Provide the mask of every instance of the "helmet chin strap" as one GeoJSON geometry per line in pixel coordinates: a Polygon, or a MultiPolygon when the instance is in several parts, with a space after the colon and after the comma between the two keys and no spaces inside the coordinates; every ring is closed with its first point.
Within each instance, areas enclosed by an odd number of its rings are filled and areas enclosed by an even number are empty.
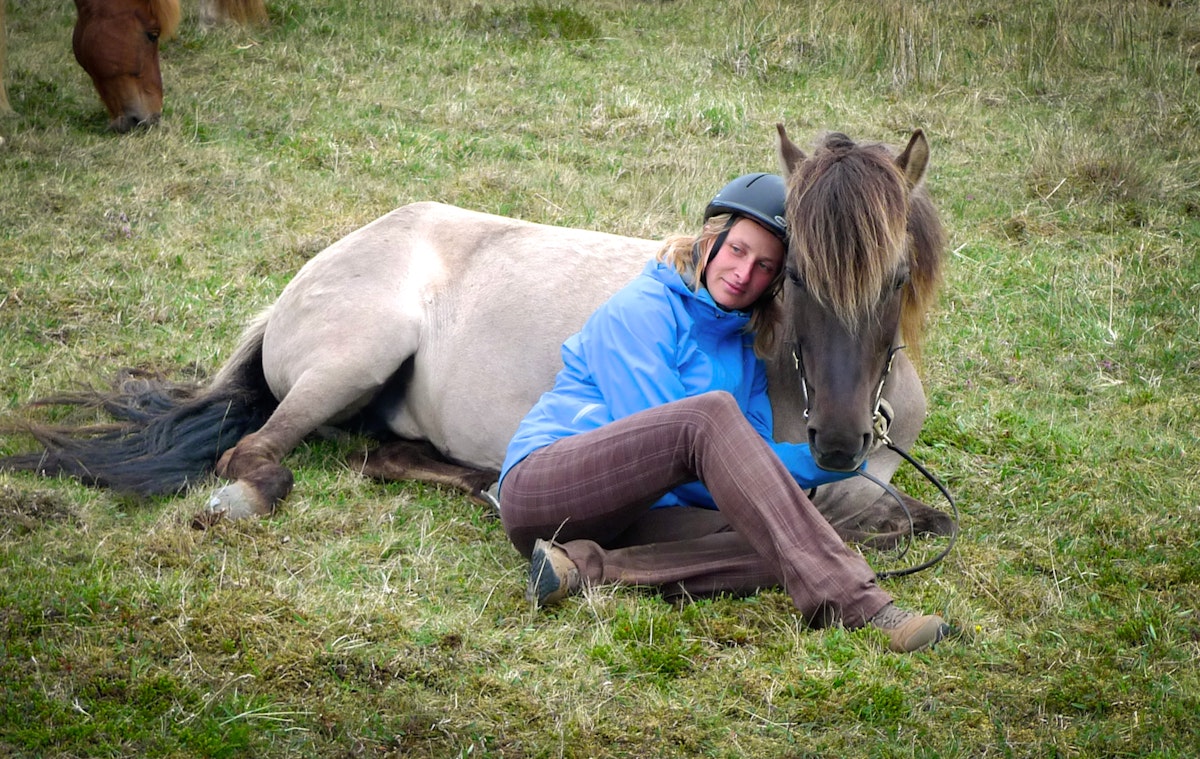
{"type": "MultiPolygon", "coordinates": [[[[709,261],[715,256],[725,241],[735,221],[739,218],[735,215],[731,215],[729,221],[724,228],[716,235],[710,247],[709,261]]],[[[697,280],[701,285],[706,286],[706,266],[701,269],[701,260],[703,256],[699,240],[693,244],[693,252],[694,266],[697,271],[697,280]]]]}

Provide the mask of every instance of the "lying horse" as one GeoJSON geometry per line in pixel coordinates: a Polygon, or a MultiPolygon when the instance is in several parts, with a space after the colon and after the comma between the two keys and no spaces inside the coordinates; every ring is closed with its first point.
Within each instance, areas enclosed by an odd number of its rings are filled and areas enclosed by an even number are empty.
{"type": "MultiPolygon", "coordinates": [[[[129,425],[96,438],[35,431],[46,451],[1,459],[0,466],[67,474],[89,483],[140,494],[176,492],[214,472],[232,481],[217,490],[199,521],[270,514],[292,489],[292,473],[281,463],[285,455],[323,424],[352,425],[398,437],[370,454],[362,470],[373,477],[424,479],[452,485],[479,497],[496,476],[509,440],[523,415],[552,384],[560,364],[559,347],[607,297],[635,276],[660,244],[597,232],[532,224],[434,203],[416,203],[395,210],[331,245],[303,266],[275,303],[250,325],[234,354],[206,389],[188,393],[152,381],[132,379],[101,400],[129,425]]],[[[809,441],[816,461],[827,468],[852,471],[868,458],[870,474],[886,482],[900,463],[896,454],[876,446],[882,408],[892,408],[889,436],[901,448],[914,443],[926,409],[920,380],[897,339],[915,346],[939,278],[943,241],[940,223],[920,182],[928,160],[928,144],[919,130],[898,157],[882,145],[859,145],[839,133],[827,136],[809,157],[778,126],[788,185],[787,219],[791,235],[785,290],[786,337],[768,364],[777,438],[809,441]]],[[[861,477],[820,488],[813,500],[846,539],[909,535],[908,517],[897,501],[861,477]]],[[[904,495],[918,532],[949,533],[955,524],[940,512],[904,495]]]]}

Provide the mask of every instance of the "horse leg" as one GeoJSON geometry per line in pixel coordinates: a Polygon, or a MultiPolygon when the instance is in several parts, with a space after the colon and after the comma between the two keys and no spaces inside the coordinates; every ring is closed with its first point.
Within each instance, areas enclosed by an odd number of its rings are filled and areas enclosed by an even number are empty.
{"type": "MultiPolygon", "coordinates": [[[[853,477],[836,483],[819,487],[813,502],[844,539],[878,548],[891,547],[910,535],[909,514],[912,519],[911,529],[918,534],[946,535],[952,533],[957,527],[953,519],[941,511],[901,492],[902,505],[877,485],[863,477],[853,477]]],[[[914,367],[904,354],[898,354],[885,385],[884,394],[895,412],[888,436],[896,446],[906,451],[915,443],[927,410],[924,392],[914,367]]],[[[868,458],[867,471],[882,482],[889,482],[903,460],[899,455],[882,446],[868,458]]]]}
{"type": "Polygon", "coordinates": [[[0,0],[0,116],[11,114],[13,112],[9,102],[5,85],[6,51],[6,43],[5,0],[0,0]]]}
{"type": "Polygon", "coordinates": [[[281,463],[283,458],[319,427],[358,404],[376,390],[377,386],[351,384],[347,378],[376,376],[370,371],[356,372],[359,367],[343,362],[315,363],[290,390],[267,421],[259,430],[246,436],[221,456],[214,470],[218,476],[232,481],[215,491],[203,512],[197,515],[193,523],[197,527],[205,527],[223,518],[233,519],[269,515],[290,492],[293,484],[293,473],[281,463]]]}
{"type": "Polygon", "coordinates": [[[476,501],[487,505],[491,502],[482,494],[498,477],[498,472],[470,467],[447,461],[429,442],[413,440],[399,440],[384,445],[369,452],[360,469],[364,475],[381,481],[414,480],[448,486],[463,491],[476,501]]]}

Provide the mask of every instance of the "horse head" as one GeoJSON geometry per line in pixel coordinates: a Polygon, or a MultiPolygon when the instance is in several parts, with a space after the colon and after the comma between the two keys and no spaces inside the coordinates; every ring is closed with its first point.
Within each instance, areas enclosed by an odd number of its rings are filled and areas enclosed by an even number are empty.
{"type": "Polygon", "coordinates": [[[179,23],[181,14],[179,0],[76,0],[78,16],[73,36],[73,49],[77,61],[90,76],[111,117],[110,125],[113,130],[124,133],[135,127],[153,125],[161,118],[163,90],[158,51],[159,40],[173,34],[179,23]]]}
{"type": "Polygon", "coordinates": [[[940,273],[943,233],[935,211],[921,185],[930,151],[923,133],[918,129],[898,156],[882,144],[859,144],[842,134],[828,134],[809,155],[792,143],[780,123],[780,153],[788,185],[787,210],[789,245],[784,305],[796,371],[805,395],[808,438],[815,461],[823,468],[839,471],[855,470],[873,449],[879,401],[894,352],[904,347],[917,350],[926,312],[933,298],[940,273]]]}

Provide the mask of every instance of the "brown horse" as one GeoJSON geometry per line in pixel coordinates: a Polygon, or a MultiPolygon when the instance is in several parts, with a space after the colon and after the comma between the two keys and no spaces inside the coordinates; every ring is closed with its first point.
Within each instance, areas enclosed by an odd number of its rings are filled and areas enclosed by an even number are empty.
{"type": "Polygon", "coordinates": [[[181,14],[179,0],[76,0],[78,15],[72,41],[75,58],[91,78],[111,118],[110,127],[115,131],[124,133],[134,128],[155,125],[160,120],[163,100],[163,86],[159,61],[159,41],[172,35],[178,27],[181,14]]]}
{"type": "MultiPolygon", "coordinates": [[[[598,305],[638,273],[659,243],[583,230],[538,225],[434,203],[418,203],[397,209],[338,241],[305,264],[274,304],[249,327],[238,348],[207,389],[184,390],[143,379],[129,381],[98,400],[129,424],[97,437],[37,431],[44,452],[0,459],[0,467],[71,475],[89,483],[140,494],[176,492],[214,472],[232,481],[215,492],[203,519],[269,514],[290,491],[293,479],[282,458],[321,425],[341,424],[398,438],[370,455],[363,472],[376,477],[426,479],[458,486],[478,496],[494,480],[509,440],[526,410],[552,385],[561,361],[558,347],[598,305]]],[[[890,479],[900,459],[877,443],[886,436],[905,449],[915,441],[925,413],[925,397],[913,366],[897,349],[901,338],[914,345],[937,281],[942,252],[941,226],[920,183],[928,157],[927,141],[918,130],[898,158],[881,145],[860,145],[833,134],[806,157],[779,127],[781,151],[788,174],[791,247],[785,302],[789,335],[770,364],[776,438],[810,441],[818,464],[850,471],[867,459],[869,473],[883,481],[890,479]]],[[[820,488],[814,500],[830,522],[848,538],[908,534],[908,518],[897,503],[861,477],[820,488]]],[[[947,516],[910,498],[908,504],[918,531],[947,533],[955,526],[947,516]]]]}
{"type": "MultiPolygon", "coordinates": [[[[161,117],[163,90],[158,53],[158,42],[170,38],[178,28],[181,16],[180,0],[76,0],[78,16],[73,35],[73,48],[76,59],[91,78],[111,118],[110,126],[117,132],[126,132],[136,127],[156,124],[161,117]]],[[[226,24],[243,25],[265,23],[267,15],[263,0],[199,0],[200,22],[206,26],[226,24]]],[[[6,46],[5,0],[0,0],[0,114],[12,113],[5,85],[6,46]]]]}

